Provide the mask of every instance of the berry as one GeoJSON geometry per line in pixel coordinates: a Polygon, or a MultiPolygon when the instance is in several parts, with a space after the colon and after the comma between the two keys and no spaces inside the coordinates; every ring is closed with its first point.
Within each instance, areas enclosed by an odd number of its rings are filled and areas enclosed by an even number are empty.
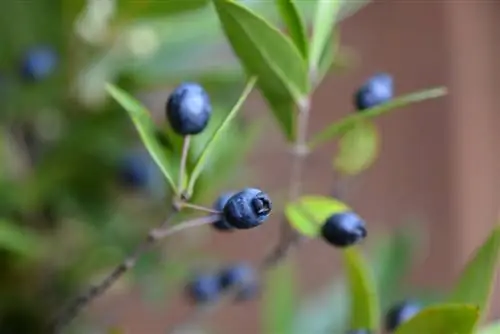
{"type": "Polygon", "coordinates": [[[220,273],[220,282],[222,289],[226,289],[231,288],[237,286],[238,289],[236,298],[241,301],[250,299],[255,296],[258,290],[257,277],[256,273],[252,267],[246,264],[237,264],[228,267],[220,273]]]}
{"type": "Polygon", "coordinates": [[[415,315],[421,310],[421,306],[417,303],[413,301],[404,301],[394,305],[394,306],[390,308],[386,316],[385,324],[387,332],[392,332],[403,323],[407,321],[415,315]]]}
{"type": "MultiPolygon", "coordinates": [[[[233,192],[227,192],[223,194],[219,196],[219,197],[213,205],[213,209],[217,211],[221,211],[222,212],[224,207],[228,201],[235,193],[233,192]]],[[[220,231],[229,231],[233,229],[231,225],[226,222],[222,215],[221,214],[221,219],[213,223],[212,226],[216,229],[220,231]]]]}
{"type": "Polygon", "coordinates": [[[272,204],[270,199],[267,194],[258,189],[252,188],[247,188],[242,191],[232,196],[225,205],[223,211],[223,216],[228,224],[238,229],[248,229],[256,227],[263,223],[268,217],[272,208],[272,204]]]}
{"type": "Polygon", "coordinates": [[[357,110],[361,111],[387,102],[391,100],[394,94],[393,89],[393,80],[391,76],[385,73],[381,73],[375,75],[368,80],[356,93],[354,98],[354,102],[357,110]]]}
{"type": "Polygon", "coordinates": [[[371,334],[371,332],[369,330],[365,329],[358,329],[356,330],[350,330],[345,334],[371,334]]]}
{"type": "Polygon", "coordinates": [[[170,123],[173,130],[178,134],[184,136],[197,134],[203,131],[206,127],[210,118],[212,111],[211,103],[208,95],[202,86],[198,84],[189,82],[182,84],[176,88],[169,97],[166,106],[166,115],[170,123]]]}
{"type": "Polygon", "coordinates": [[[364,222],[358,215],[353,212],[346,212],[334,214],[327,219],[322,228],[321,232],[324,239],[329,243],[337,247],[346,247],[357,243],[366,237],[367,233],[364,222]]]}
{"type": "Polygon", "coordinates": [[[53,73],[56,67],[58,60],[55,50],[50,47],[43,46],[33,48],[27,52],[22,60],[21,67],[21,71],[24,78],[35,81],[41,80],[46,78],[53,73]]]}
{"type": "Polygon", "coordinates": [[[198,276],[189,284],[188,288],[188,292],[190,297],[194,302],[199,303],[204,303],[213,302],[217,300],[220,294],[220,282],[218,276],[211,274],[204,273],[198,276]]]}
{"type": "Polygon", "coordinates": [[[144,155],[138,154],[134,152],[123,158],[120,167],[120,178],[123,183],[127,186],[134,187],[143,187],[147,184],[149,180],[150,174],[149,162],[144,155]]]}

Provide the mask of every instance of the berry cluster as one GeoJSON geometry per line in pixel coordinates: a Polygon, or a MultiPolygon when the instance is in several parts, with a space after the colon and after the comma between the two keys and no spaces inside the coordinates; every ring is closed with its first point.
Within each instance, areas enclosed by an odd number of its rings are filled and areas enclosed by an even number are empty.
{"type": "Polygon", "coordinates": [[[258,290],[257,275],[253,267],[244,263],[239,263],[227,267],[215,273],[205,273],[197,275],[189,284],[187,291],[191,300],[196,303],[205,303],[214,302],[220,297],[221,293],[230,289],[236,289],[236,300],[241,301],[249,300],[257,294],[258,290]]]}

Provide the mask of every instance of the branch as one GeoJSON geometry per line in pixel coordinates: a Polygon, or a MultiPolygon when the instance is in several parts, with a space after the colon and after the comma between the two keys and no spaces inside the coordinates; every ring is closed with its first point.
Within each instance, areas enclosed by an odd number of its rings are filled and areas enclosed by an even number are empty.
{"type": "Polygon", "coordinates": [[[70,323],[79,313],[95,299],[100,296],[105,292],[120,278],[127,272],[134,267],[140,257],[159,241],[166,237],[184,230],[190,228],[212,223],[218,219],[218,215],[212,215],[207,217],[203,217],[187,221],[171,227],[169,226],[177,211],[173,211],[170,215],[159,227],[151,230],[148,234],[147,238],[137,247],[133,253],[117,266],[99,283],[91,287],[79,296],[66,308],[62,312],[51,325],[51,332],[56,333],[61,333],[64,327],[70,323]]]}

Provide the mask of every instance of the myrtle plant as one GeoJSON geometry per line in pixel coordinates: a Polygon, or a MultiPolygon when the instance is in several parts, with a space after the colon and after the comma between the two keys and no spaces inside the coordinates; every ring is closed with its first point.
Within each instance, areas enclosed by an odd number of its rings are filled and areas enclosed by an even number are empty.
{"type": "MultiPolygon", "coordinates": [[[[486,314],[500,247],[500,228],[495,228],[467,265],[455,286],[439,303],[425,306],[412,299],[395,302],[385,316],[381,314],[380,292],[372,270],[359,245],[369,236],[369,224],[343,198],[303,193],[302,181],[307,156],[325,142],[338,140],[339,149],[332,161],[332,167],[342,175],[357,175],[369,168],[376,158],[381,138],[374,120],[411,104],[440,97],[447,93],[442,86],[395,97],[396,80],[389,73],[375,73],[353,93],[353,112],[316,133],[308,134],[308,121],[314,112],[313,95],[331,69],[338,65],[343,57],[336,26],[344,1],[316,0],[310,34],[297,0],[274,0],[287,35],[243,2],[228,0],[212,0],[211,4],[224,34],[245,75],[245,84],[239,97],[226,115],[195,151],[194,142],[203,136],[214,120],[215,113],[211,98],[202,84],[188,80],[177,85],[165,102],[165,119],[170,130],[158,137],[158,127],[147,108],[118,85],[107,83],[105,90],[129,115],[146,149],[163,176],[171,194],[169,198],[169,213],[159,226],[151,229],[136,249],[99,282],[85,291],[61,311],[51,324],[51,332],[59,333],[88,306],[111,287],[136,265],[141,257],[154,246],[169,237],[188,229],[209,225],[221,233],[257,228],[274,217],[284,216],[279,240],[257,267],[244,262],[228,264],[217,270],[200,273],[187,283],[186,295],[196,305],[193,316],[170,331],[175,334],[225,302],[240,302],[257,297],[263,276],[283,264],[290,250],[317,237],[341,252],[344,263],[350,300],[346,334],[372,334],[384,331],[400,334],[456,334],[489,333],[495,329],[480,329],[482,317],[486,314]],[[284,206],[274,204],[267,191],[250,185],[238,190],[223,192],[214,198],[210,207],[200,204],[197,200],[199,185],[221,140],[234,124],[236,116],[254,88],[260,93],[284,138],[292,147],[289,185],[284,206]],[[176,140],[181,142],[180,149],[172,149],[176,140]]],[[[37,57],[50,64],[51,57],[42,51],[37,57]]],[[[31,73],[43,77],[43,72],[31,73]]]]}

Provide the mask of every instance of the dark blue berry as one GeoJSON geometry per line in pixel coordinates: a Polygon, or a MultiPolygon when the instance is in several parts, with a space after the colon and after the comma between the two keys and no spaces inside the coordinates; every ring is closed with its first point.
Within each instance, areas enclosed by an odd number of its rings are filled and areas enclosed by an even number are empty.
{"type": "Polygon", "coordinates": [[[375,75],[371,78],[356,92],[354,100],[356,108],[360,111],[380,105],[389,101],[393,98],[394,91],[393,84],[393,80],[391,76],[384,73],[379,74],[375,75]]]}
{"type": "Polygon", "coordinates": [[[392,332],[396,330],[401,324],[407,321],[418,313],[421,309],[421,305],[414,301],[407,300],[407,301],[400,302],[391,307],[387,313],[385,323],[386,329],[388,332],[392,332]]]}
{"type": "MultiPolygon", "coordinates": [[[[222,212],[224,207],[230,198],[231,197],[236,193],[233,192],[227,192],[221,195],[220,195],[213,205],[214,210],[222,212]]],[[[229,231],[234,229],[231,225],[226,222],[223,216],[224,215],[221,215],[221,219],[213,223],[212,226],[216,229],[220,231],[229,231]]]]}
{"type": "Polygon", "coordinates": [[[206,127],[209,121],[212,111],[211,103],[208,95],[202,86],[198,84],[188,82],[180,85],[172,92],[168,99],[166,106],[166,114],[172,128],[178,135],[194,135],[203,131],[206,127]]]}
{"type": "Polygon", "coordinates": [[[268,218],[272,208],[272,204],[270,199],[267,194],[258,189],[252,188],[247,188],[242,191],[232,196],[225,205],[223,211],[223,216],[230,225],[238,229],[248,229],[256,227],[263,223],[268,218]]]}
{"type": "Polygon", "coordinates": [[[346,247],[357,243],[366,237],[367,233],[364,221],[359,216],[353,212],[346,212],[334,214],[327,219],[322,228],[322,236],[327,242],[337,247],[346,247]]]}
{"type": "Polygon", "coordinates": [[[215,275],[206,273],[198,276],[189,284],[188,288],[188,292],[190,297],[194,302],[199,303],[203,303],[214,302],[219,298],[221,289],[220,284],[219,277],[215,275]]]}
{"type": "Polygon", "coordinates": [[[221,272],[220,277],[220,283],[222,288],[225,289],[236,287],[237,291],[236,298],[241,301],[250,299],[255,296],[258,291],[257,275],[253,267],[249,265],[245,264],[237,264],[228,267],[221,272]]]}
{"type": "Polygon", "coordinates": [[[38,46],[40,47],[35,47],[28,51],[27,51],[22,60],[21,67],[22,76],[26,79],[36,81],[44,79],[50,76],[55,70],[58,61],[58,57],[54,49],[50,47],[46,46],[38,46]]]}
{"type": "Polygon", "coordinates": [[[366,329],[358,329],[356,330],[350,330],[345,334],[371,334],[371,331],[370,331],[366,329]]]}

